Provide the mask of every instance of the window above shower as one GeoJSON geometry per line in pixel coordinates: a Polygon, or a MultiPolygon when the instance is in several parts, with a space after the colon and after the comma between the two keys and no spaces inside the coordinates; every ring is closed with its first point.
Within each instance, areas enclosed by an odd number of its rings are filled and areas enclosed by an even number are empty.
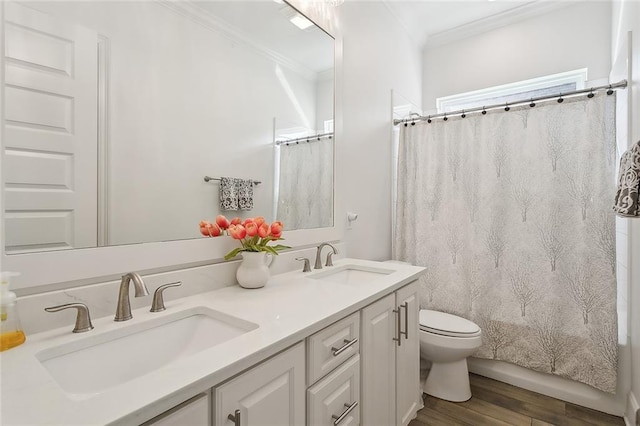
{"type": "Polygon", "coordinates": [[[520,100],[570,92],[576,90],[584,89],[587,79],[587,68],[575,70],[521,81],[463,93],[437,98],[436,103],[437,113],[442,113],[474,108],[490,105],[505,104],[520,100]]]}

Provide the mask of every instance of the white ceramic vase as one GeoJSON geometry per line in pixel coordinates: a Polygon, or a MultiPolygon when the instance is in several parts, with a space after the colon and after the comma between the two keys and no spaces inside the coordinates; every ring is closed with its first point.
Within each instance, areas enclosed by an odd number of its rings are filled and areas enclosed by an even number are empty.
{"type": "Polygon", "coordinates": [[[239,285],[244,288],[254,289],[263,287],[267,282],[270,276],[269,266],[273,259],[273,255],[265,252],[245,252],[242,252],[243,259],[236,273],[237,280],[239,285]]]}

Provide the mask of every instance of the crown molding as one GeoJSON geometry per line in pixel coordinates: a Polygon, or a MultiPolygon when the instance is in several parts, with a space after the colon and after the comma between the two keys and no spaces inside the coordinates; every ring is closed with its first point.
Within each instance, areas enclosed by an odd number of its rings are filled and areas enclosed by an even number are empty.
{"type": "Polygon", "coordinates": [[[197,5],[190,1],[178,0],[157,0],[158,4],[183,17],[234,42],[240,43],[271,60],[311,81],[316,81],[318,78],[318,73],[299,63],[275,51],[253,39],[249,35],[212,14],[207,10],[197,5]]]}
{"type": "Polygon", "coordinates": [[[575,4],[575,2],[567,1],[552,1],[536,0],[522,5],[506,11],[443,31],[433,34],[427,38],[424,48],[433,48],[480,34],[512,24],[519,22],[541,15],[575,4]]]}

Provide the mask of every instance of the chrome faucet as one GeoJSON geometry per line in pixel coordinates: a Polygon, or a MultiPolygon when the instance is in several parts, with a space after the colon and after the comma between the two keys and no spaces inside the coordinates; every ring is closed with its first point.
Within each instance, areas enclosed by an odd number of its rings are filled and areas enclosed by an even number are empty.
{"type": "Polygon", "coordinates": [[[323,247],[328,246],[332,248],[333,252],[328,254],[327,260],[327,264],[324,266],[332,266],[331,257],[329,257],[333,254],[338,254],[337,250],[334,246],[329,243],[325,242],[326,243],[322,243],[317,247],[317,251],[315,261],[314,269],[322,269],[321,253],[323,247]]]}
{"type": "Polygon", "coordinates": [[[139,297],[149,295],[148,290],[141,277],[136,272],[132,272],[122,276],[119,292],[118,301],[114,321],[125,321],[132,318],[129,291],[129,285],[131,281],[133,281],[135,290],[135,297],[139,297]]]}

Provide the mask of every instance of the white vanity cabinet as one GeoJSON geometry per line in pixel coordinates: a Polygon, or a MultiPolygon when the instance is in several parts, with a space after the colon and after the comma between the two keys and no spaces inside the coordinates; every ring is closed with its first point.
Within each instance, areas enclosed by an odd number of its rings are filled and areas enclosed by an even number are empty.
{"type": "Polygon", "coordinates": [[[299,426],[305,424],[305,347],[303,341],[296,345],[223,384],[214,388],[214,426],[272,426],[299,426]]]}
{"type": "Polygon", "coordinates": [[[421,399],[419,383],[419,339],[418,330],[419,316],[418,281],[414,282],[362,309],[361,343],[361,376],[362,425],[370,426],[407,425],[421,406],[421,399]]]}

